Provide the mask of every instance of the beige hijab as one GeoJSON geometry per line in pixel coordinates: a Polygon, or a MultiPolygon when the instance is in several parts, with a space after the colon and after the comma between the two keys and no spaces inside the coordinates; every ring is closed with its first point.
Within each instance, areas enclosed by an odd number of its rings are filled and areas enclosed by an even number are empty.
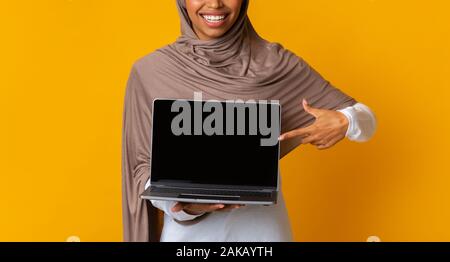
{"type": "MultiPolygon", "coordinates": [[[[315,119],[301,108],[301,99],[306,98],[310,105],[319,108],[334,110],[354,105],[356,101],[333,86],[301,58],[276,43],[270,43],[257,35],[247,15],[249,0],[244,0],[240,15],[231,29],[222,37],[209,41],[199,40],[192,28],[185,6],[185,0],[176,0],[181,22],[181,36],[174,42],[138,60],[133,67],[127,84],[123,116],[123,146],[122,153],[124,241],[158,241],[162,222],[157,210],[147,201],[140,200],[139,196],[144,190],[144,186],[149,177],[152,119],[152,101],[156,98],[193,98],[193,92],[202,92],[205,99],[279,100],[282,106],[282,132],[307,126],[315,119]]],[[[281,158],[300,144],[299,139],[293,139],[281,143],[281,158]]]]}

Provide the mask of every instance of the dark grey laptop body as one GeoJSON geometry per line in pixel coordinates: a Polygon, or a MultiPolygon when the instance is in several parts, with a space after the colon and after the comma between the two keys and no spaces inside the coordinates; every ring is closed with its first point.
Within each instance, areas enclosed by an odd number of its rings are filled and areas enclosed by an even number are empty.
{"type": "Polygon", "coordinates": [[[171,200],[183,202],[202,203],[247,204],[256,204],[271,205],[277,202],[279,187],[279,162],[280,144],[277,139],[281,128],[280,124],[281,108],[280,104],[275,102],[256,103],[257,116],[253,104],[245,102],[180,100],[166,99],[155,99],[153,103],[152,146],[151,144],[152,155],[150,171],[151,177],[150,187],[141,194],[141,198],[152,200],[171,200]],[[178,121],[178,126],[174,124],[176,117],[180,117],[183,107],[173,107],[176,101],[181,101],[190,106],[191,112],[186,111],[184,116],[191,115],[192,119],[191,126],[186,129],[187,122],[178,121]],[[267,130],[255,133],[250,131],[252,127],[259,126],[264,120],[265,116],[268,122],[266,127],[270,125],[272,133],[267,135],[267,130]],[[224,120],[222,124],[211,122],[213,112],[218,116],[222,115],[224,120]],[[245,114],[245,133],[239,133],[238,126],[243,127],[239,114],[245,114]],[[216,134],[206,133],[206,126],[215,126],[216,134]],[[174,126],[183,128],[184,134],[174,134],[174,126]],[[272,142],[269,146],[261,146],[263,140],[272,142]],[[235,115],[233,121],[226,118],[231,112],[235,115]],[[233,134],[228,132],[232,126],[235,128],[233,134]],[[222,126],[223,132],[218,131],[218,126],[222,126]],[[203,130],[199,130],[200,120],[203,130]],[[274,135],[277,140],[273,145],[274,135]],[[200,114],[201,118],[194,119],[200,114]]]}

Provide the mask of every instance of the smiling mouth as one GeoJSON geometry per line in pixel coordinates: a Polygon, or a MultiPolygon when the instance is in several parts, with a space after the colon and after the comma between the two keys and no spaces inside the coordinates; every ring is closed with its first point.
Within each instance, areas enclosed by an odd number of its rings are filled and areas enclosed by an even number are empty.
{"type": "Polygon", "coordinates": [[[207,24],[214,26],[217,26],[222,25],[228,16],[228,14],[212,15],[214,14],[200,14],[200,15],[204,20],[207,24]]]}

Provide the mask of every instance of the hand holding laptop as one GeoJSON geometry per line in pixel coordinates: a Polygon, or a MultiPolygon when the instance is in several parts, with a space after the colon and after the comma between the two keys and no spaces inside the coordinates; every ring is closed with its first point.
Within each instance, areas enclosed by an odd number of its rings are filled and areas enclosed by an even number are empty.
{"type": "Polygon", "coordinates": [[[184,211],[189,214],[194,215],[199,215],[205,213],[217,211],[227,211],[238,208],[239,208],[245,205],[239,204],[207,204],[191,203],[177,202],[172,208],[173,213],[174,212],[179,212],[183,210],[184,211]]]}

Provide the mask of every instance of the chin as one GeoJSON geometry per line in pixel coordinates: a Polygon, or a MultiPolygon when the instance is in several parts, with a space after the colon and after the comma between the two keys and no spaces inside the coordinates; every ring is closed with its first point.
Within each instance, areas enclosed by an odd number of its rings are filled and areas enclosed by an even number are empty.
{"type": "Polygon", "coordinates": [[[214,39],[219,38],[225,34],[222,33],[220,34],[215,34],[209,35],[207,36],[211,39],[214,39]]]}
{"type": "Polygon", "coordinates": [[[205,32],[205,34],[206,36],[211,39],[215,38],[219,38],[225,34],[226,32],[227,31],[219,30],[221,31],[205,32]]]}

